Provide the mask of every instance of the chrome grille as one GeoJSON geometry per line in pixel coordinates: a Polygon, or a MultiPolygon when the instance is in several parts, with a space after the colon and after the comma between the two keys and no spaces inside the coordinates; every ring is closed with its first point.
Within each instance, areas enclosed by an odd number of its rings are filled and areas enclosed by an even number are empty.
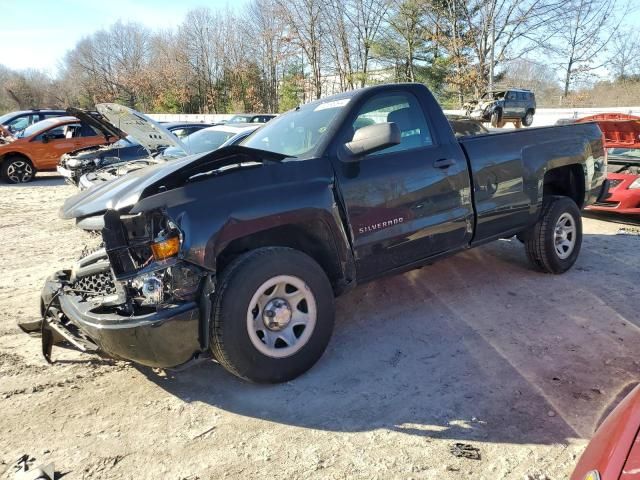
{"type": "Polygon", "coordinates": [[[114,280],[110,271],[86,276],[79,279],[71,286],[85,299],[96,296],[104,296],[114,294],[116,293],[116,286],[114,280]]]}

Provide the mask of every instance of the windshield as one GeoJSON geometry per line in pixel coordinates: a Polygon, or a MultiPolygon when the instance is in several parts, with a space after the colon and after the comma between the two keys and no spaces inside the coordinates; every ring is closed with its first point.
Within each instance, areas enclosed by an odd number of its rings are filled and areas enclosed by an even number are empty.
{"type": "MultiPolygon", "coordinates": [[[[218,148],[229,139],[236,135],[236,133],[227,131],[203,129],[193,133],[184,138],[183,142],[189,149],[192,154],[202,153],[214,150],[218,148]]],[[[186,154],[183,150],[177,147],[169,147],[162,153],[163,157],[172,158],[182,157],[186,154]]]]}
{"type": "Polygon", "coordinates": [[[10,120],[12,119],[15,114],[15,112],[11,112],[0,116],[0,124],[4,124],[10,120]]]}
{"type": "Polygon", "coordinates": [[[486,99],[484,100],[493,99],[499,99],[504,97],[506,93],[507,92],[501,91],[496,91],[492,92],[486,92],[482,95],[481,99],[486,99]]]}
{"type": "Polygon", "coordinates": [[[40,131],[51,127],[59,123],[59,119],[49,119],[43,120],[32,125],[21,131],[17,136],[20,138],[28,137],[40,131]]]}
{"type": "Polygon", "coordinates": [[[250,123],[253,117],[249,115],[235,115],[225,123],[250,123]]]}
{"type": "Polygon", "coordinates": [[[292,157],[309,158],[315,156],[317,148],[338,113],[348,103],[351,98],[343,98],[336,100],[329,100],[322,102],[316,102],[299,107],[271,120],[240,144],[244,146],[277,153],[292,157]]]}
{"type": "Polygon", "coordinates": [[[134,145],[138,145],[139,143],[136,139],[129,135],[129,136],[119,140],[111,145],[111,148],[123,148],[128,147],[134,145]]]}

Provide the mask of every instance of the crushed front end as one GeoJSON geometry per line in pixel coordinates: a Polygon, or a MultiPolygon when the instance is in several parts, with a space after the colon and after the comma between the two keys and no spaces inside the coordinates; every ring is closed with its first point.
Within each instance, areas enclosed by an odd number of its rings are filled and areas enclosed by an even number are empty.
{"type": "Polygon", "coordinates": [[[181,255],[181,248],[184,240],[183,233],[166,215],[159,211],[134,215],[122,215],[110,209],[104,216],[103,242],[105,247],[82,257],[71,269],[57,272],[46,281],[41,298],[43,349],[47,357],[47,341],[65,339],[83,351],[99,351],[116,358],[126,359],[148,366],[166,368],[184,364],[200,355],[208,346],[208,322],[201,321],[201,311],[208,318],[207,306],[201,308],[199,301],[201,290],[208,280],[209,272],[184,260],[181,255]]]}

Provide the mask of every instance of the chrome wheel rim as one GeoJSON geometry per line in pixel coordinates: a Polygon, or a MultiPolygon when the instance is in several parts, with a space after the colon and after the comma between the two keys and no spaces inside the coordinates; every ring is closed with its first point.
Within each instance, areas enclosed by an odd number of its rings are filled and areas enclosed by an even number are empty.
{"type": "Polygon", "coordinates": [[[568,213],[563,213],[556,223],[554,231],[554,244],[557,256],[561,259],[566,259],[571,255],[575,247],[576,239],[576,222],[572,215],[568,213]]]}
{"type": "Polygon", "coordinates": [[[250,301],[247,313],[247,330],[252,343],[259,352],[269,357],[276,358],[283,358],[293,355],[307,344],[315,327],[317,315],[317,307],[314,295],[304,281],[297,277],[289,275],[280,275],[272,278],[263,283],[257,290],[250,301]]]}
{"type": "Polygon", "coordinates": [[[32,179],[33,173],[33,169],[31,165],[25,161],[19,160],[11,162],[7,168],[7,177],[14,183],[23,183],[27,182],[32,179]]]}
{"type": "Polygon", "coordinates": [[[526,114],[525,119],[526,124],[529,125],[532,123],[532,115],[533,114],[530,113],[526,114]]]}

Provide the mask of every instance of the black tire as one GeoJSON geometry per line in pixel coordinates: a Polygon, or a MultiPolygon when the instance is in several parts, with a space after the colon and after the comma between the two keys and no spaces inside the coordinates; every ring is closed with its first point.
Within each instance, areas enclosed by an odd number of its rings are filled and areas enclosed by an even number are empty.
{"type": "MultiPolygon", "coordinates": [[[[528,230],[519,235],[524,241],[528,259],[534,267],[546,273],[561,274],[570,269],[576,261],[580,251],[582,240],[582,224],[580,210],[574,201],[568,197],[555,196],[544,199],[541,215],[537,223],[528,230]],[[560,223],[567,220],[567,215],[573,223],[574,231],[571,238],[572,242],[571,248],[565,245],[556,245],[556,230],[560,223]],[[562,255],[557,249],[563,250],[562,255]]],[[[569,235],[564,239],[569,241],[569,235]]],[[[562,241],[561,235],[558,241],[562,241]]]]}
{"type": "Polygon", "coordinates": [[[498,108],[492,112],[490,120],[491,126],[495,128],[502,128],[503,124],[502,123],[502,117],[501,112],[498,108]]]}
{"type": "Polygon", "coordinates": [[[35,176],[36,171],[31,162],[25,157],[18,155],[14,155],[8,157],[4,160],[0,169],[0,175],[5,182],[14,184],[31,182],[35,176]]]}
{"type": "MultiPolygon", "coordinates": [[[[291,248],[269,247],[254,250],[236,259],[226,268],[218,282],[212,310],[211,346],[213,355],[220,364],[231,373],[245,380],[260,383],[276,383],[288,381],[302,374],[314,365],[322,355],[331,337],[334,323],[334,297],[332,288],[324,271],[310,256],[291,248]],[[282,358],[276,358],[260,351],[254,343],[259,336],[256,332],[250,333],[249,316],[256,308],[249,312],[249,304],[264,284],[280,276],[287,276],[302,280],[313,297],[316,309],[315,324],[308,338],[296,352],[282,358]]],[[[255,313],[257,323],[267,312],[268,303],[261,314],[255,313]]],[[[278,338],[273,347],[264,346],[261,348],[275,352],[278,338]]],[[[305,336],[304,329],[299,338],[305,336]]]]}
{"type": "Polygon", "coordinates": [[[528,110],[525,115],[522,119],[522,125],[526,127],[528,127],[532,125],[534,117],[534,114],[532,110],[528,110]]]}

